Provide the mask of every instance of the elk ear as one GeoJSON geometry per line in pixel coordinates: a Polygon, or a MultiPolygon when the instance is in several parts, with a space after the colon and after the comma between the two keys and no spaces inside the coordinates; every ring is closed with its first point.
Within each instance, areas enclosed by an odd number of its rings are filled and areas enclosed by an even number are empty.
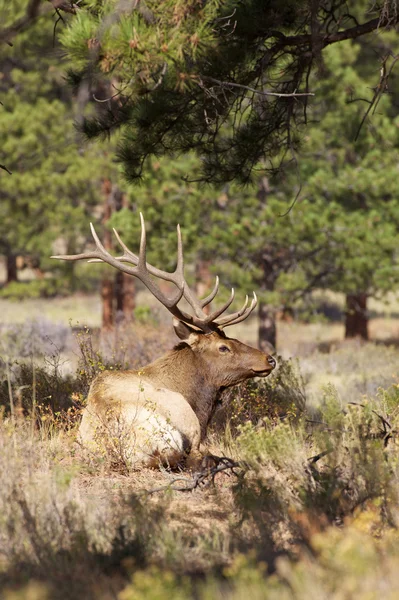
{"type": "Polygon", "coordinates": [[[197,335],[201,333],[200,331],[175,318],[173,318],[173,324],[175,331],[176,335],[182,340],[187,340],[191,334],[197,335]]]}

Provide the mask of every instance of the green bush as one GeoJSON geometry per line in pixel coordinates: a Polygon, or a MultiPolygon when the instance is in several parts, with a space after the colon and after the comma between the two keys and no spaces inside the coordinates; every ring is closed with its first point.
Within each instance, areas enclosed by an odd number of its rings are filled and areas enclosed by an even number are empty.
{"type": "Polygon", "coordinates": [[[228,423],[231,430],[236,433],[239,426],[249,421],[255,425],[266,417],[276,422],[281,419],[296,420],[306,407],[306,389],[297,364],[291,360],[285,360],[278,356],[278,370],[267,378],[251,379],[224,392],[221,405],[216,411],[213,423],[213,427],[218,430],[223,429],[228,423]]]}
{"type": "Polygon", "coordinates": [[[325,523],[340,523],[360,507],[367,507],[369,502],[377,502],[381,512],[387,521],[394,523],[398,498],[398,463],[395,444],[395,432],[399,430],[398,415],[399,391],[396,385],[386,391],[381,391],[375,399],[365,400],[358,404],[349,404],[344,410],[331,387],[327,391],[317,419],[311,419],[303,414],[297,423],[282,422],[275,424],[267,418],[257,426],[248,423],[242,426],[237,440],[239,456],[250,467],[245,478],[236,489],[236,498],[244,513],[251,516],[257,527],[263,527],[272,536],[276,529],[285,530],[287,536],[299,537],[297,514],[311,512],[314,518],[319,518],[325,523]]]}
{"type": "Polygon", "coordinates": [[[58,421],[58,426],[61,422],[69,427],[74,425],[79,416],[83,396],[77,384],[76,378],[72,375],[61,375],[57,364],[47,362],[46,366],[38,366],[33,363],[15,362],[8,366],[9,377],[5,376],[0,380],[0,408],[6,416],[12,414],[17,418],[25,417],[34,418],[40,426],[46,420],[58,421]]]}
{"type": "Polygon", "coordinates": [[[0,289],[0,298],[4,298],[16,301],[39,298],[52,298],[58,296],[66,296],[70,294],[70,291],[67,280],[56,278],[47,278],[43,279],[36,279],[26,282],[12,282],[0,289]]]}

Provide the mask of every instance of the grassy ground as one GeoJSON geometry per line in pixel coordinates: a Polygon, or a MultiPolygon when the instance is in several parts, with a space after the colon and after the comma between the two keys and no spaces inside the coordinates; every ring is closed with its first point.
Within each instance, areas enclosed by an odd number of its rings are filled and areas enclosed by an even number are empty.
{"type": "MultiPolygon", "coordinates": [[[[3,321],[23,324],[35,317],[59,324],[29,330],[28,339],[21,339],[21,330],[11,338],[3,339],[3,347],[22,350],[37,335],[40,343],[53,333],[75,359],[67,381],[54,361],[47,364],[49,375],[42,375],[43,360],[32,370],[31,361],[23,374],[14,363],[7,369],[2,364],[0,403],[5,410],[0,419],[0,597],[6,600],[178,600],[311,599],[332,598],[338,600],[396,598],[399,585],[399,464],[397,460],[399,421],[399,349],[383,341],[399,337],[399,322],[394,319],[396,307],[371,321],[372,343],[342,343],[342,325],[279,323],[281,353],[295,357],[294,363],[280,362],[280,371],[264,382],[241,387],[226,397],[203,452],[231,458],[238,466],[227,465],[212,481],[212,471],[202,470],[205,485],[195,487],[191,471],[171,472],[164,469],[129,472],[124,465],[89,455],[76,443],[74,411],[45,410],[54,401],[80,399],[89,380],[90,360],[81,362],[77,376],[74,371],[80,349],[68,347],[62,334],[71,319],[97,327],[101,310],[97,299],[78,296],[54,301],[32,301],[16,305],[2,300],[0,306],[3,321]],[[298,409],[305,395],[308,408],[303,414],[298,409]],[[15,412],[8,412],[11,391],[15,412]],[[191,491],[176,491],[176,487],[191,486],[191,491]]],[[[146,325],[102,339],[101,351],[116,362],[145,363],[174,343],[168,327],[146,325]]],[[[230,334],[254,344],[256,333],[256,320],[230,334]]],[[[89,338],[82,336],[80,347],[86,352],[89,338]]]]}
{"type": "Polygon", "coordinates": [[[77,294],[70,297],[49,299],[45,298],[39,299],[30,299],[22,301],[15,301],[4,299],[0,299],[1,322],[8,323],[22,323],[28,320],[45,318],[52,322],[67,325],[71,322],[73,325],[78,324],[87,325],[90,327],[99,327],[101,324],[101,301],[99,295],[81,295],[77,294]]]}

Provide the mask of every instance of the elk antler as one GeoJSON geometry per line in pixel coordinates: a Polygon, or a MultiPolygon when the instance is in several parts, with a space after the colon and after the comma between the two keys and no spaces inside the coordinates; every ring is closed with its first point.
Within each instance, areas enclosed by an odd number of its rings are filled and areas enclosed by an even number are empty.
{"type": "Polygon", "coordinates": [[[146,235],[144,218],[140,212],[141,228],[140,250],[138,256],[131,252],[124,243],[115,229],[113,229],[115,236],[123,251],[122,256],[114,257],[106,250],[98,237],[92,224],[90,226],[97,250],[75,255],[59,255],[50,257],[52,258],[69,261],[88,259],[88,262],[104,262],[123,272],[138,278],[161,304],[166,307],[174,317],[207,333],[241,322],[249,316],[257,304],[257,298],[255,292],[250,306],[248,308],[248,295],[242,308],[235,313],[219,318],[233,302],[235,294],[233,288],[230,297],[223,306],[208,315],[203,310],[217,295],[219,288],[219,280],[217,276],[215,285],[211,293],[204,299],[198,299],[188,287],[184,277],[184,266],[182,240],[180,228],[177,224],[177,237],[178,241],[177,256],[177,265],[175,271],[171,273],[158,269],[146,262],[146,235]],[[153,280],[151,276],[173,283],[178,288],[172,297],[167,297],[153,280]],[[176,306],[183,297],[195,312],[191,315],[176,306]]]}

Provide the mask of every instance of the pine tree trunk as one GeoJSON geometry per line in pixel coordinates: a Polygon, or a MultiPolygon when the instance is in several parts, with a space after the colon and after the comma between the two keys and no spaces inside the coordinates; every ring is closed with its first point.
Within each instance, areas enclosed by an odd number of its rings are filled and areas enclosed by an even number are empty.
{"type": "Polygon", "coordinates": [[[7,284],[18,280],[17,273],[17,263],[16,256],[12,254],[6,256],[6,282],[7,284]]]}
{"type": "MultiPolygon", "coordinates": [[[[264,352],[274,352],[276,349],[277,337],[276,316],[276,312],[274,308],[264,302],[259,301],[258,306],[258,348],[264,352]]],[[[274,266],[274,256],[272,250],[266,245],[262,253],[261,261],[263,272],[263,284],[262,289],[267,290],[273,290],[275,285],[276,277],[274,266]]],[[[259,179],[258,184],[257,197],[262,205],[266,202],[271,190],[268,178],[264,176],[259,179]]]]}
{"type": "Polygon", "coordinates": [[[116,315],[116,321],[123,320],[123,283],[124,285],[123,278],[123,273],[118,270],[115,274],[114,287],[115,293],[116,315]]]}
{"type": "Polygon", "coordinates": [[[274,351],[276,347],[276,325],[275,310],[269,305],[263,302],[259,302],[258,309],[258,317],[259,321],[258,330],[258,348],[264,352],[274,351]]]}
{"type": "Polygon", "coordinates": [[[348,294],[346,297],[345,330],[345,338],[352,338],[359,337],[365,340],[369,340],[368,329],[367,298],[367,295],[363,293],[357,294],[348,294]]]}
{"type": "Polygon", "coordinates": [[[113,297],[114,293],[113,284],[112,280],[108,277],[103,277],[101,284],[102,311],[102,329],[108,329],[112,328],[114,322],[113,303],[113,297]]]}
{"type": "Polygon", "coordinates": [[[135,295],[136,291],[134,278],[123,272],[117,272],[115,278],[115,286],[116,308],[119,319],[121,316],[124,321],[132,321],[134,317],[135,301],[135,295]]]}

